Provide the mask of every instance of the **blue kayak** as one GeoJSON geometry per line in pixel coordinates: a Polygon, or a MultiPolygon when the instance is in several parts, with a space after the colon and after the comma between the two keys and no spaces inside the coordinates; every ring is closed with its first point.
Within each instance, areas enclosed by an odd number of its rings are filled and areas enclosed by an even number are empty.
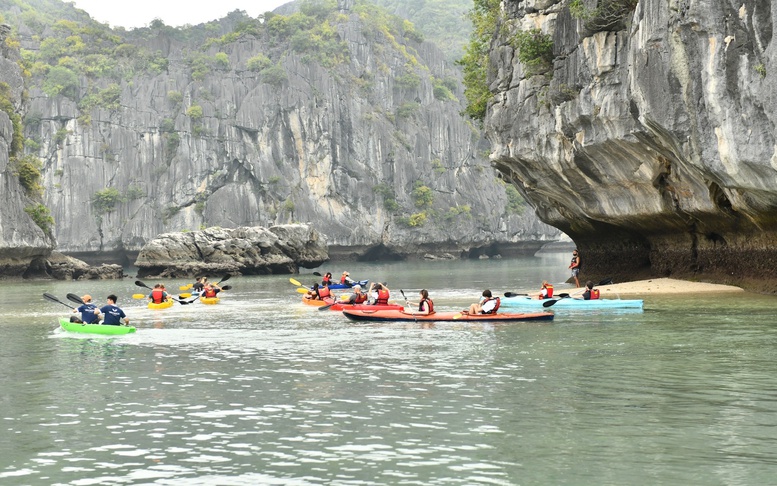
{"type": "Polygon", "coordinates": [[[546,309],[550,310],[563,309],[595,310],[608,309],[643,309],[643,300],[609,299],[602,299],[586,300],[575,298],[534,299],[526,296],[517,296],[515,297],[507,297],[501,298],[501,307],[505,307],[525,309],[546,309]],[[548,307],[544,307],[543,304],[552,300],[556,300],[554,304],[548,307]]]}
{"type": "Polygon", "coordinates": [[[351,285],[336,283],[329,285],[329,290],[348,289],[352,288],[355,285],[360,285],[366,292],[367,288],[366,287],[369,281],[368,279],[366,280],[356,281],[351,285]]]}

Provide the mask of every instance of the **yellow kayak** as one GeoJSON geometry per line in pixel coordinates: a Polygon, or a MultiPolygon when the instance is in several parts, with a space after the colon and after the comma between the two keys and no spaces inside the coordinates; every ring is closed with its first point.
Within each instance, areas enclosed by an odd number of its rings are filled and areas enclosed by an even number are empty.
{"type": "Polygon", "coordinates": [[[213,305],[218,303],[221,299],[217,297],[201,297],[200,300],[203,304],[213,305]]]}
{"type": "Polygon", "coordinates": [[[161,303],[157,303],[149,302],[148,304],[148,308],[151,309],[163,309],[171,307],[174,305],[174,301],[172,299],[168,299],[167,301],[161,303]]]}

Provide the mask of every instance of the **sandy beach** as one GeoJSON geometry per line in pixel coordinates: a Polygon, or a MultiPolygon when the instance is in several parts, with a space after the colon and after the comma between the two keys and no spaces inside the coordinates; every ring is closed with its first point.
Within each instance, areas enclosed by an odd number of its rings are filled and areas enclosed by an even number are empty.
{"type": "MultiPolygon", "coordinates": [[[[667,278],[653,278],[655,279],[642,280],[630,282],[613,284],[599,287],[603,298],[615,297],[616,294],[621,295],[644,295],[667,294],[685,294],[708,293],[739,292],[745,292],[742,288],[728,285],[714,284],[667,278]]],[[[564,290],[563,292],[573,293],[576,290],[564,290]]],[[[579,291],[583,291],[582,287],[579,291]]]]}

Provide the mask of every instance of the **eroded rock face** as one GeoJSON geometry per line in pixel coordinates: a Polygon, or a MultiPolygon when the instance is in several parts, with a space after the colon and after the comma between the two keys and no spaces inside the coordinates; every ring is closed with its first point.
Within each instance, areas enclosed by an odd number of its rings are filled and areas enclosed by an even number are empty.
{"type": "Polygon", "coordinates": [[[486,131],[494,147],[492,158],[500,169],[535,206],[540,219],[564,231],[578,244],[588,275],[612,275],[624,279],[645,275],[698,275],[735,284],[761,279],[772,280],[777,257],[774,244],[777,230],[777,150],[775,124],[777,120],[777,78],[766,71],[777,59],[772,38],[776,13],[768,2],[746,1],[736,6],[709,1],[671,3],[663,0],[640,0],[610,31],[590,32],[590,26],[572,18],[564,3],[537,6],[532,2],[507,2],[510,29],[492,45],[494,99],[487,114],[486,131]],[[512,31],[536,26],[553,37],[555,61],[547,76],[528,76],[507,40],[512,31]]]}
{"type": "Polygon", "coordinates": [[[160,235],[142,248],[135,263],[139,270],[138,277],[191,277],[204,275],[229,274],[257,275],[283,273],[297,273],[299,267],[314,268],[319,266],[329,258],[325,239],[309,225],[296,224],[267,227],[243,227],[231,229],[211,228],[201,231],[180,233],[168,233],[160,235]]]}
{"type": "MultiPolygon", "coordinates": [[[[245,34],[232,42],[202,50],[200,45],[187,45],[163,32],[133,42],[170,61],[164,73],[134,72],[131,82],[112,78],[82,78],[77,100],[116,83],[120,92],[117,108],[85,108],[66,96],[48,96],[40,89],[41,79],[31,82],[29,112],[41,118],[40,126],[25,135],[41,141],[46,202],[56,222],[54,229],[60,251],[82,255],[135,253],[159,234],[212,227],[268,226],[305,221],[327,237],[330,244],[360,257],[383,252],[406,256],[438,251],[460,255],[495,245],[538,246],[556,239],[561,232],[540,222],[532,211],[508,212],[508,193],[484,154],[488,146],[477,127],[461,115],[463,94],[459,72],[433,44],[381,34],[351,10],[351,2],[341,2],[341,14],[333,26],[348,58],[327,68],[308,56],[262,37],[245,34]],[[247,61],[260,54],[268,56],[283,80],[270,83],[261,73],[247,68],[247,61]],[[196,54],[209,58],[226,54],[228,61],[194,76],[190,58],[196,54]],[[95,204],[99,192],[117,190],[111,204],[95,204]],[[414,193],[418,184],[429,191],[421,197],[414,193]],[[450,88],[451,97],[439,86],[444,80],[450,88]]],[[[35,52],[39,36],[20,25],[22,45],[35,52]]]]}
{"type": "Polygon", "coordinates": [[[12,143],[14,136],[14,125],[10,116],[20,117],[22,112],[22,95],[24,84],[20,68],[18,51],[7,47],[6,38],[10,31],[8,25],[0,25],[0,96],[5,98],[2,106],[7,108],[10,112],[0,110],[0,276],[20,277],[26,275],[38,275],[42,271],[45,275],[45,259],[51,252],[54,247],[54,241],[33,220],[25,210],[37,203],[27,195],[11,162],[12,143]]]}

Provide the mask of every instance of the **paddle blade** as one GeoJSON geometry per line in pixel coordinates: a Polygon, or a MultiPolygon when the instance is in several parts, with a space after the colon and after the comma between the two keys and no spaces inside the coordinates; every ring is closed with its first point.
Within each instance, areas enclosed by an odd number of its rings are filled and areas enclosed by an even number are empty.
{"type": "Polygon", "coordinates": [[[461,313],[457,313],[459,314],[455,314],[453,317],[454,320],[457,320],[463,317],[465,315],[461,313]]]}
{"type": "Polygon", "coordinates": [[[299,281],[293,278],[291,278],[289,279],[290,283],[291,283],[296,286],[301,287],[302,285],[299,281]]]}
{"type": "Polygon", "coordinates": [[[84,301],[78,296],[72,293],[68,293],[67,296],[68,300],[83,305],[84,301]]]}
{"type": "Polygon", "coordinates": [[[132,295],[133,300],[134,299],[143,299],[147,297],[145,294],[136,294],[138,293],[132,295]]]}
{"type": "Polygon", "coordinates": [[[562,298],[569,298],[570,296],[570,294],[568,293],[561,293],[557,295],[557,297],[562,298]]]}
{"type": "Polygon", "coordinates": [[[179,289],[181,291],[190,290],[188,289],[192,288],[192,284],[187,284],[189,285],[180,286],[179,289]]]}
{"type": "Polygon", "coordinates": [[[550,300],[543,302],[542,306],[546,308],[549,307],[553,306],[558,300],[553,299],[555,300],[550,300]]]}
{"type": "Polygon", "coordinates": [[[506,297],[524,296],[528,296],[530,294],[522,293],[517,293],[509,292],[505,292],[504,295],[506,297]]]}
{"type": "Polygon", "coordinates": [[[136,287],[137,286],[143,287],[151,289],[151,287],[149,287],[144,283],[142,281],[136,280],[135,283],[136,287]]]}
{"type": "Polygon", "coordinates": [[[300,287],[296,289],[297,293],[303,294],[307,294],[308,293],[308,289],[300,287]]]}
{"type": "Polygon", "coordinates": [[[43,293],[44,298],[45,298],[51,301],[59,303],[63,305],[72,309],[74,309],[75,308],[71,306],[64,302],[60,300],[55,296],[51,294],[47,293],[43,293]]]}
{"type": "Polygon", "coordinates": [[[222,289],[220,290],[225,291],[230,290],[232,287],[228,285],[220,288],[222,289]]]}
{"type": "Polygon", "coordinates": [[[183,294],[179,294],[178,298],[181,299],[187,299],[191,297],[193,295],[190,293],[181,293],[183,294]]]}
{"type": "Polygon", "coordinates": [[[612,277],[609,277],[602,280],[596,285],[601,286],[609,285],[614,283],[612,277]]]}
{"type": "Polygon", "coordinates": [[[313,274],[313,275],[321,277],[319,276],[322,276],[322,274],[318,272],[314,272],[316,271],[312,272],[313,274]]]}
{"type": "Polygon", "coordinates": [[[330,304],[328,305],[322,306],[317,309],[320,311],[329,310],[334,304],[330,304]]]}
{"type": "Polygon", "coordinates": [[[219,285],[219,284],[228,280],[232,277],[230,276],[232,275],[228,274],[224,276],[217,282],[216,286],[217,285],[219,285]]]}

